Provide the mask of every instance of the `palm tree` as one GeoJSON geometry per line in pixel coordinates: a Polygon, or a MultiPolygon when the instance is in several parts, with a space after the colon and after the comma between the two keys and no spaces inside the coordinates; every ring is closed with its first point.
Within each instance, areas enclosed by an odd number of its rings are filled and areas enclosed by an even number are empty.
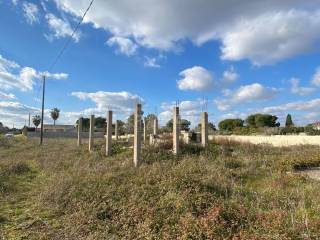
{"type": "Polygon", "coordinates": [[[33,124],[36,126],[36,130],[39,125],[41,121],[41,119],[40,115],[36,115],[32,117],[32,120],[33,124]]]}
{"type": "Polygon", "coordinates": [[[55,121],[59,118],[60,110],[57,108],[53,108],[50,113],[51,114],[51,118],[54,120],[54,124],[55,126],[55,121]]]}

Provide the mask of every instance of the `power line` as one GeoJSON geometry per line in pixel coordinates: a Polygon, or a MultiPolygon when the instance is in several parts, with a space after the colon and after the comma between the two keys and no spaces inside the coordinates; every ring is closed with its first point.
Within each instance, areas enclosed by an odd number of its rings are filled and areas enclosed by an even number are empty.
{"type": "MultiPolygon", "coordinates": [[[[64,45],[60,51],[57,56],[49,67],[47,73],[49,73],[57,63],[62,56],[64,52],[70,44],[72,40],[72,39],[82,23],[86,15],[90,9],[93,4],[94,0],[91,0],[91,1],[88,7],[84,13],[82,17],[74,29],[70,37],[65,43],[64,45]]],[[[42,103],[41,118],[41,128],[40,141],[40,145],[42,145],[43,141],[43,130],[44,106],[45,90],[46,72],[44,72],[43,75],[42,103]]]]}
{"type": "Polygon", "coordinates": [[[66,42],[55,59],[54,60],[48,69],[49,73],[51,71],[63,54],[64,52],[70,44],[75,34],[79,28],[79,27],[82,23],[86,15],[90,9],[93,4],[94,0],[91,0],[91,1],[88,7],[84,13],[82,17],[74,29],[70,37],[66,42]]]}

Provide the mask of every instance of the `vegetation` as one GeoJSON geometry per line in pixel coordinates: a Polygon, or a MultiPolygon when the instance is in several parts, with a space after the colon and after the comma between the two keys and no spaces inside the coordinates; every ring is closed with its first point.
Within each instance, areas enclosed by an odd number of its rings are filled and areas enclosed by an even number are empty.
{"type": "Polygon", "coordinates": [[[143,150],[144,164],[137,170],[132,165],[132,149],[124,149],[119,145],[113,145],[114,156],[108,158],[104,157],[103,142],[97,143],[96,152],[89,154],[86,145],[77,148],[74,140],[49,140],[40,149],[37,142],[26,141],[23,137],[1,141],[0,147],[0,238],[9,239],[318,239],[320,235],[320,183],[294,173],[285,173],[307,166],[320,166],[319,147],[308,146],[287,148],[276,148],[229,142],[211,143],[207,150],[193,145],[182,145],[182,156],[176,157],[170,153],[171,143],[165,143],[157,147],[149,147],[143,150]]]}
{"type": "Polygon", "coordinates": [[[226,119],[222,121],[218,124],[220,130],[231,131],[237,128],[242,127],[243,127],[244,121],[240,119],[226,119]]]}
{"type": "Polygon", "coordinates": [[[293,120],[292,122],[292,117],[289,113],[286,118],[285,126],[288,127],[293,127],[294,125],[293,120]]]}
{"type": "Polygon", "coordinates": [[[54,126],[57,119],[58,119],[60,114],[60,110],[57,108],[53,108],[50,112],[51,118],[52,118],[54,122],[54,126]]]}
{"type": "Polygon", "coordinates": [[[36,128],[37,129],[41,122],[41,118],[40,115],[36,115],[32,117],[32,121],[36,128]]]}
{"type": "Polygon", "coordinates": [[[280,123],[276,122],[278,118],[278,117],[273,115],[267,114],[262,114],[258,113],[258,114],[249,115],[245,121],[248,127],[279,127],[280,125],[280,123]]]}
{"type": "MultiPolygon", "coordinates": [[[[180,129],[184,131],[189,131],[190,129],[191,122],[185,119],[181,119],[180,122],[180,129]]],[[[167,131],[168,131],[172,132],[173,130],[173,119],[172,119],[168,121],[166,125],[166,127],[167,131]]]]}

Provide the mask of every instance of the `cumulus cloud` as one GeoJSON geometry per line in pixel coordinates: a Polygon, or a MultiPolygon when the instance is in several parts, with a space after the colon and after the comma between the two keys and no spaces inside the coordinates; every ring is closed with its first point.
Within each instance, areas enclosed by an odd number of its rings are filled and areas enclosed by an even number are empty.
{"type": "MultiPolygon", "coordinates": [[[[213,0],[195,1],[175,0],[153,1],[140,0],[136,1],[96,1],[84,21],[91,22],[97,28],[103,28],[114,35],[132,39],[140,46],[168,51],[176,50],[186,38],[198,46],[214,39],[222,42],[222,58],[229,60],[249,59],[255,64],[269,64],[302,54],[318,50],[314,47],[319,43],[320,27],[319,0],[310,1],[294,0],[270,0],[266,1],[246,0],[239,3],[235,0],[213,0]]],[[[79,17],[88,4],[87,0],[55,0],[59,8],[66,12],[79,17]]]]}
{"type": "Polygon", "coordinates": [[[180,90],[189,90],[202,91],[206,91],[212,89],[215,83],[214,79],[213,74],[206,69],[200,66],[194,66],[194,67],[183,70],[179,75],[184,78],[178,80],[177,85],[180,90]]]}
{"type": "Polygon", "coordinates": [[[76,43],[79,42],[81,35],[81,34],[78,30],[77,32],[73,34],[73,30],[68,20],[59,18],[53,14],[52,13],[48,13],[47,15],[46,13],[46,19],[50,29],[51,29],[52,33],[46,36],[49,41],[51,41],[54,39],[58,39],[62,38],[71,37],[76,43]]]}
{"type": "Polygon", "coordinates": [[[116,52],[119,53],[123,54],[127,56],[131,56],[135,54],[137,50],[138,46],[138,45],[128,38],[121,37],[117,36],[112,36],[114,37],[109,38],[107,42],[106,42],[108,46],[116,46],[117,48],[116,52]]]}
{"type": "Polygon", "coordinates": [[[301,96],[309,95],[310,94],[314,93],[316,89],[315,88],[307,87],[303,87],[299,86],[300,84],[300,79],[294,78],[293,78],[288,81],[291,83],[291,93],[300,95],[301,96]]]}
{"type": "MultiPolygon", "coordinates": [[[[28,23],[32,25],[34,23],[39,21],[39,11],[38,6],[32,3],[27,2],[23,2],[22,6],[24,14],[25,17],[28,23]]],[[[16,2],[15,5],[17,4],[16,2]]]]}
{"type": "Polygon", "coordinates": [[[270,12],[259,16],[253,19],[244,19],[240,21],[233,27],[223,34],[222,40],[223,44],[222,49],[222,59],[229,60],[233,60],[250,59],[254,64],[259,65],[270,64],[298,55],[310,52],[316,49],[317,44],[320,39],[320,11],[312,12],[293,10],[288,11],[270,12]]]}
{"type": "Polygon", "coordinates": [[[127,115],[131,114],[134,110],[136,103],[145,101],[139,96],[125,91],[121,92],[109,92],[99,91],[97,92],[90,93],[84,92],[72,92],[71,95],[76,97],[82,100],[89,100],[95,103],[95,107],[87,109],[83,111],[86,114],[96,114],[105,115],[108,109],[112,110],[118,114],[127,115]]]}
{"type": "Polygon", "coordinates": [[[231,108],[232,106],[245,103],[250,103],[256,101],[261,101],[268,100],[274,98],[278,91],[277,89],[269,87],[266,87],[258,83],[252,83],[254,84],[242,86],[234,92],[228,91],[228,95],[227,93],[228,98],[224,99],[219,99],[215,100],[215,103],[218,109],[222,111],[225,111],[231,108]]]}
{"type": "Polygon", "coordinates": [[[234,67],[231,67],[231,68],[225,71],[224,71],[223,75],[222,82],[228,84],[234,83],[239,77],[239,74],[235,71],[234,67]]]}
{"type": "Polygon", "coordinates": [[[319,66],[316,70],[316,71],[313,77],[311,83],[312,81],[312,84],[316,86],[320,86],[320,68],[319,66]]]}
{"type": "Polygon", "coordinates": [[[157,58],[155,58],[145,57],[145,59],[144,66],[146,67],[155,68],[159,68],[161,67],[159,63],[157,62],[157,58]]]}
{"type": "MultiPolygon", "coordinates": [[[[6,90],[17,89],[21,91],[28,91],[32,90],[36,80],[40,79],[43,74],[42,72],[39,72],[33,68],[29,67],[22,67],[18,64],[13,61],[7,59],[0,55],[0,89],[6,90]]],[[[48,78],[55,79],[65,79],[69,76],[64,73],[54,73],[54,74],[46,72],[48,78]]]]}

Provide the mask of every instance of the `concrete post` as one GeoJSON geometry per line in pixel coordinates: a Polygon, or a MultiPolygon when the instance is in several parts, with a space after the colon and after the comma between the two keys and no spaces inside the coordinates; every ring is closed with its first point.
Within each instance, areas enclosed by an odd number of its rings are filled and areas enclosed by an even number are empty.
{"type": "Polygon", "coordinates": [[[206,112],[202,112],[201,115],[201,143],[203,147],[206,147],[208,143],[208,113],[206,112]]]}
{"type": "Polygon", "coordinates": [[[134,116],[134,157],[133,162],[134,160],[134,166],[137,167],[141,164],[141,104],[137,104],[134,116]]]}
{"type": "Polygon", "coordinates": [[[106,137],[105,135],[106,139],[106,156],[110,156],[112,151],[112,111],[108,111],[107,118],[107,122],[106,137]]]}
{"type": "Polygon", "coordinates": [[[153,121],[153,135],[157,135],[158,129],[158,119],[156,116],[153,121]]]}
{"type": "Polygon", "coordinates": [[[143,135],[144,144],[146,144],[147,140],[147,119],[145,116],[144,121],[144,127],[143,132],[144,130],[143,135]]]}
{"type": "Polygon", "coordinates": [[[179,142],[180,126],[179,128],[180,120],[179,111],[179,107],[174,107],[173,110],[173,153],[176,155],[180,154],[179,153],[179,142]]]}
{"type": "Polygon", "coordinates": [[[94,143],[94,127],[95,117],[96,116],[92,115],[90,117],[90,122],[89,137],[89,151],[91,152],[93,151],[94,143]]]}
{"type": "Polygon", "coordinates": [[[115,125],[115,140],[117,141],[119,137],[118,128],[118,120],[116,120],[115,125]]]}
{"type": "Polygon", "coordinates": [[[83,118],[81,118],[83,117],[79,118],[78,123],[78,130],[77,128],[78,133],[78,137],[77,146],[80,146],[82,142],[82,130],[83,122],[83,118]]]}

